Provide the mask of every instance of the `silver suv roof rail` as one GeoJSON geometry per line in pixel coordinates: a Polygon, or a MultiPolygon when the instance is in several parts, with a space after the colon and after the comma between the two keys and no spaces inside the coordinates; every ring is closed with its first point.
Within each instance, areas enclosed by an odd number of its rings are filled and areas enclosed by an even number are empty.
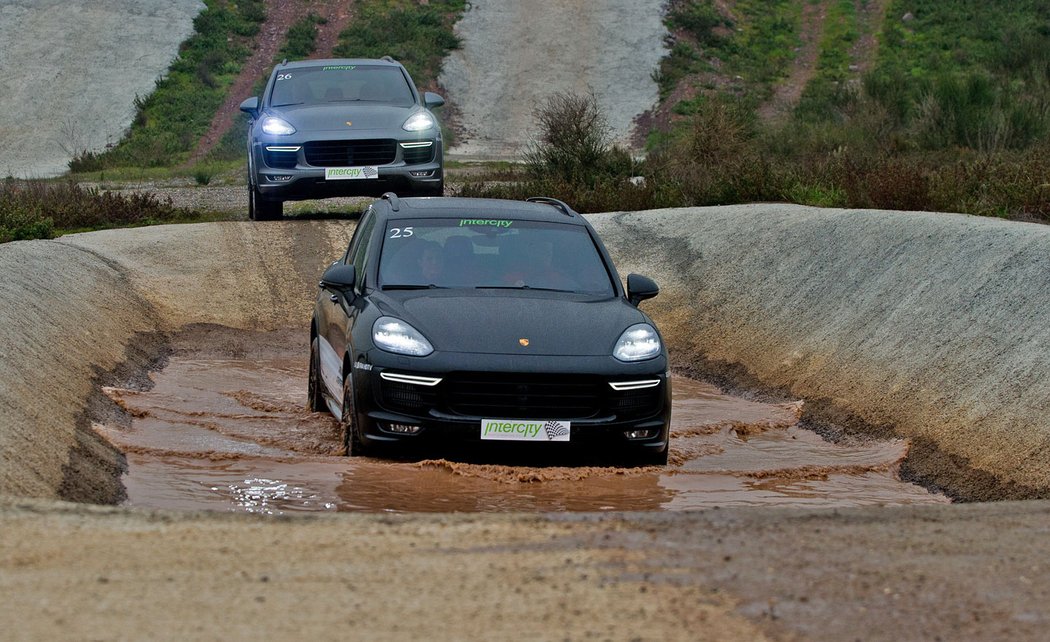
{"type": "Polygon", "coordinates": [[[526,199],[527,202],[540,203],[550,205],[559,209],[566,215],[572,218],[576,213],[567,204],[560,200],[553,198],[540,196],[538,197],[530,197],[526,199]]]}

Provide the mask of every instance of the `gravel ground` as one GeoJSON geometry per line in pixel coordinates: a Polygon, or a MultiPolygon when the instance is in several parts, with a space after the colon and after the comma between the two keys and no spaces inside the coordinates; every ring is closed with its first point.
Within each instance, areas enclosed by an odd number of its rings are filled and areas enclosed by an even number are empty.
{"type": "Polygon", "coordinates": [[[613,138],[628,144],[634,118],[655,105],[659,91],[651,75],[664,55],[663,0],[570,0],[474,0],[455,29],[463,45],[446,60],[440,78],[450,102],[458,112],[460,129],[450,155],[471,158],[517,158],[530,135],[534,111],[546,97],[558,92],[594,93],[608,120],[613,138]]]}
{"type": "Polygon", "coordinates": [[[4,78],[4,90],[0,95],[0,140],[4,140],[4,160],[0,162],[0,176],[31,177],[52,176],[66,172],[68,161],[75,151],[96,150],[118,141],[134,116],[133,98],[150,94],[158,77],[165,73],[181,42],[193,33],[192,20],[205,6],[200,0],[102,0],[76,3],[53,0],[0,0],[0,77],[4,78]]]}

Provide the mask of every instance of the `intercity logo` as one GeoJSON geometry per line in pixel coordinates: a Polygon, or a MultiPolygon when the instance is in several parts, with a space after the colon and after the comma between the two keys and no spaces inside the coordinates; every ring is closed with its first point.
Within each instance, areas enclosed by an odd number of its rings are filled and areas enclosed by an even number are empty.
{"type": "Polygon", "coordinates": [[[464,219],[459,222],[459,226],[493,226],[499,228],[506,228],[512,225],[513,221],[507,220],[468,219],[464,219]]]}
{"type": "Polygon", "coordinates": [[[536,441],[570,441],[570,422],[555,421],[494,420],[484,419],[481,426],[481,440],[536,441]]]}

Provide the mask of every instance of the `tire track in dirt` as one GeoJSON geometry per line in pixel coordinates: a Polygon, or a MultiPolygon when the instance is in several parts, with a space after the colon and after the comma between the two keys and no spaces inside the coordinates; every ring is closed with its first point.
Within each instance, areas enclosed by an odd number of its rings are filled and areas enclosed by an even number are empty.
{"type": "Polygon", "coordinates": [[[187,161],[187,165],[191,165],[204,157],[218,144],[222,137],[233,125],[239,113],[239,105],[251,92],[252,87],[270,65],[286,36],[288,29],[298,20],[308,14],[309,4],[294,2],[284,2],[280,0],[266,0],[266,19],[252,44],[253,53],[242,67],[238,77],[228,90],[226,98],[215,114],[207,131],[199,141],[197,148],[187,161]]]}
{"type": "Polygon", "coordinates": [[[792,65],[788,77],[776,86],[773,95],[758,111],[760,118],[766,122],[785,119],[799,102],[806,86],[815,75],[828,11],[829,0],[823,0],[817,3],[805,2],[803,7],[800,37],[802,45],[792,65]]]}

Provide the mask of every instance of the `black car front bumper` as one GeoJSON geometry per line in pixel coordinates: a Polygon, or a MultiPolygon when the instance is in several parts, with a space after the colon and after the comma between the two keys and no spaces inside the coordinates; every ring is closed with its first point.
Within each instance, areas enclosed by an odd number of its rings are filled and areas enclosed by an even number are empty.
{"type": "MultiPolygon", "coordinates": [[[[481,444],[482,419],[554,420],[571,422],[570,445],[601,451],[623,449],[663,452],[668,446],[671,405],[671,387],[664,357],[642,364],[622,364],[610,358],[515,359],[516,370],[506,370],[507,360],[501,357],[492,361],[505,367],[485,370],[453,368],[447,371],[368,364],[355,368],[356,410],[362,441],[367,445],[390,444],[481,444]],[[428,384],[437,378],[440,382],[430,385],[385,379],[384,373],[410,379],[417,376],[428,384]]],[[[550,447],[565,447],[564,442],[551,442],[550,447]]],[[[479,366],[474,354],[470,365],[479,366]]]]}

